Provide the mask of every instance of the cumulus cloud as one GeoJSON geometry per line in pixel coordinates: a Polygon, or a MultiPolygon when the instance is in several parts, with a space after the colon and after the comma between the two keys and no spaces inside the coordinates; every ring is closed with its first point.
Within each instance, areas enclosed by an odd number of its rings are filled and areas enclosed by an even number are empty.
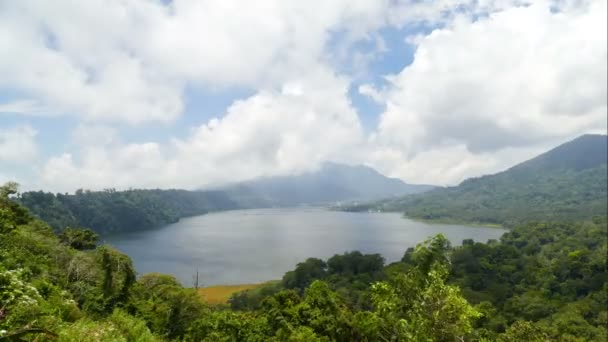
{"type": "Polygon", "coordinates": [[[458,144],[431,148],[412,156],[407,155],[407,151],[389,147],[379,147],[371,150],[366,159],[366,163],[380,170],[389,176],[401,178],[408,181],[421,184],[448,185],[456,185],[466,178],[495,173],[506,169],[516,164],[534,157],[564,141],[553,142],[530,147],[512,148],[507,148],[492,152],[473,153],[463,144],[458,144]]]}
{"type": "Polygon", "coordinates": [[[63,113],[73,114],[90,121],[123,122],[135,124],[147,121],[169,122],[181,114],[184,105],[181,94],[187,84],[211,88],[235,86],[258,88],[278,85],[301,74],[323,62],[326,44],[332,31],[343,31],[354,37],[361,37],[385,23],[388,1],[323,1],[289,2],[274,0],[250,1],[211,1],[175,0],[166,5],[158,1],[45,1],[26,0],[0,4],[0,74],[0,88],[16,89],[63,113]]]}
{"type": "Polygon", "coordinates": [[[338,76],[326,69],[310,70],[306,77],[294,80],[277,89],[273,88],[262,90],[250,97],[233,103],[221,118],[215,118],[193,130],[187,138],[176,138],[164,146],[154,143],[134,144],[84,145],[77,155],[66,154],[53,158],[45,164],[42,176],[44,183],[51,184],[57,189],[74,189],[74,185],[93,188],[142,186],[151,187],[177,187],[194,188],[205,185],[211,185],[269,175],[297,173],[315,168],[324,160],[348,160],[358,153],[358,147],[365,141],[357,114],[347,97],[349,80],[338,76]]]}
{"type": "MultiPolygon", "coordinates": [[[[528,6],[513,7],[475,21],[461,19],[418,40],[414,62],[399,73],[389,77],[389,84],[382,95],[385,99],[386,110],[382,115],[378,129],[370,141],[378,146],[377,159],[393,160],[392,165],[385,165],[383,169],[402,176],[412,174],[405,167],[424,167],[427,162],[417,163],[431,155],[438,165],[449,159],[455,163],[451,171],[436,175],[442,182],[456,182],[466,176],[485,171],[494,171],[499,167],[479,160],[492,160],[487,156],[505,149],[546,146],[551,142],[562,141],[593,129],[605,127],[607,104],[606,31],[598,28],[606,26],[606,1],[594,1],[578,7],[566,7],[559,11],[551,10],[549,2],[541,2],[528,6]]],[[[377,99],[379,95],[369,90],[361,89],[377,99]]]]}
{"type": "Polygon", "coordinates": [[[38,103],[38,101],[29,99],[22,99],[24,100],[19,100],[2,103],[0,103],[0,114],[23,114],[27,115],[48,116],[54,114],[49,108],[45,108],[38,103]]]}
{"type": "Polygon", "coordinates": [[[46,112],[75,115],[79,124],[66,151],[41,163],[40,188],[69,191],[76,188],[177,187],[192,188],[267,175],[297,173],[314,168],[325,160],[367,164],[410,182],[454,184],[469,176],[498,171],[579,134],[606,128],[606,1],[437,0],[368,1],[358,0],[287,2],[278,0],[248,1],[211,1],[175,0],[166,5],[159,1],[24,1],[0,3],[0,87],[25,96],[0,106],[0,111],[40,115],[46,112]],[[168,125],[182,114],[185,104],[184,89],[192,87],[205,89],[248,88],[254,95],[233,102],[221,116],[194,126],[188,134],[163,142],[122,143],[119,124],[137,124],[152,121],[168,125]],[[394,75],[385,75],[386,85],[363,84],[357,90],[386,108],[369,136],[365,134],[348,94],[359,72],[391,47],[384,46],[381,29],[389,25],[401,28],[411,25],[437,28],[428,34],[419,30],[402,40],[417,47],[413,63],[394,75]],[[359,51],[350,47],[358,41],[375,42],[374,51],[359,51]]]}
{"type": "MultiPolygon", "coordinates": [[[[142,144],[130,144],[117,147],[95,146],[85,146],[76,156],[71,153],[66,153],[48,160],[43,168],[40,180],[42,186],[46,189],[54,191],[72,191],[77,188],[99,189],[108,188],[128,188],[133,186],[149,188],[160,186],[160,181],[165,163],[158,144],[154,143],[144,143],[142,144]]],[[[168,184],[163,184],[164,188],[168,184]]]]}
{"type": "Polygon", "coordinates": [[[17,164],[26,163],[32,161],[37,155],[38,150],[36,140],[37,131],[29,126],[25,125],[6,128],[0,128],[0,162],[8,164],[17,164]]]}
{"type": "Polygon", "coordinates": [[[72,132],[72,143],[78,146],[89,146],[93,145],[100,146],[106,146],[115,143],[119,143],[118,130],[110,126],[104,125],[79,124],[72,132]]]}
{"type": "Polygon", "coordinates": [[[358,87],[358,92],[362,95],[368,96],[369,97],[373,100],[378,103],[384,103],[385,99],[381,91],[377,90],[376,88],[369,84],[363,84],[358,87]]]}
{"type": "MultiPolygon", "coordinates": [[[[231,0],[219,1],[175,0],[167,3],[149,0],[129,1],[109,0],[75,1],[59,0],[55,1],[24,0],[0,3],[0,74],[0,88],[16,89],[57,112],[76,115],[90,121],[123,122],[135,124],[147,121],[168,122],[179,116],[184,109],[183,92],[187,84],[211,88],[238,86],[256,89],[277,85],[297,77],[318,64],[345,63],[345,57],[329,51],[328,45],[333,33],[340,32],[343,38],[335,49],[349,52],[347,47],[358,40],[372,37],[379,43],[378,52],[384,51],[382,39],[375,31],[384,26],[423,22],[437,24],[464,12],[475,15],[492,11],[512,1],[493,1],[445,0],[429,3],[410,0],[397,1],[381,0],[288,1],[274,0],[248,1],[231,0]]],[[[356,52],[350,62],[355,66],[375,57],[356,52]]]]}

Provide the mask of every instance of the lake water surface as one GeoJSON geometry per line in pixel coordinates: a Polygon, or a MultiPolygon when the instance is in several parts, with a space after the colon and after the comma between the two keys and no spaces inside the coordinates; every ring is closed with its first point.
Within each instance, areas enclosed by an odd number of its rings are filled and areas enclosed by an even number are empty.
{"type": "Polygon", "coordinates": [[[438,224],[427,224],[406,219],[397,213],[357,213],[339,212],[316,208],[287,208],[226,211],[182,219],[177,223],[157,229],[102,237],[107,242],[132,257],[138,273],[158,272],[174,275],[186,286],[191,286],[193,277],[198,267],[200,283],[205,285],[252,283],[281,278],[284,273],[294,268],[296,264],[310,257],[326,259],[335,254],[355,250],[365,253],[380,253],[390,262],[399,260],[407,248],[441,232],[455,245],[470,238],[483,243],[490,239],[498,239],[505,231],[501,229],[438,224]]]}

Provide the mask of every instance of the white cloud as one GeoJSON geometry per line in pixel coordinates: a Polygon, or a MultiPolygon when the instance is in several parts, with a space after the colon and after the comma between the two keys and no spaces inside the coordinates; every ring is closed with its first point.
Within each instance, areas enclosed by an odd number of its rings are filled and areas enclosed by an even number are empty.
{"type": "MultiPolygon", "coordinates": [[[[429,177],[411,168],[441,170],[431,178],[440,183],[452,183],[465,177],[496,170],[492,155],[500,156],[503,150],[521,148],[520,160],[528,155],[523,150],[532,147],[547,146],[549,142],[563,141],[591,130],[605,127],[607,106],[606,31],[598,28],[606,26],[606,1],[594,1],[583,6],[551,12],[548,2],[540,2],[530,6],[514,7],[473,22],[468,19],[458,19],[446,28],[435,31],[419,40],[414,62],[399,73],[390,77],[390,83],[382,95],[386,97],[386,110],[383,114],[377,131],[370,141],[378,147],[376,155],[378,165],[385,163],[383,169],[414,181],[430,181],[429,177]],[[446,160],[452,166],[448,169],[441,167],[446,160]]],[[[375,97],[380,96],[362,89],[375,97]]]]}
{"type": "Polygon", "coordinates": [[[8,164],[18,164],[30,162],[37,156],[38,150],[35,138],[38,132],[30,126],[25,125],[6,128],[0,128],[0,162],[8,164]]]}
{"type": "Polygon", "coordinates": [[[135,124],[147,121],[172,121],[183,111],[182,92],[187,83],[211,88],[235,86],[244,86],[256,89],[275,86],[300,75],[324,62],[326,44],[332,31],[344,31],[355,37],[361,37],[385,23],[388,1],[330,1],[287,2],[278,0],[248,1],[214,1],[176,0],[167,5],[154,1],[45,1],[26,0],[3,4],[0,13],[0,71],[0,88],[15,89],[61,112],[79,116],[89,121],[124,122],[135,124]]]}
{"type": "Polygon", "coordinates": [[[520,148],[508,148],[493,152],[475,153],[470,152],[463,144],[450,145],[442,147],[430,148],[423,153],[419,153],[412,156],[408,155],[407,151],[396,148],[382,147],[373,149],[368,156],[366,163],[376,168],[380,171],[389,176],[401,178],[413,183],[441,185],[455,185],[467,178],[500,172],[516,164],[534,157],[544,152],[562,141],[530,147],[520,148]]]}
{"type": "Polygon", "coordinates": [[[109,188],[121,188],[138,187],[149,188],[159,186],[165,162],[161,155],[159,145],[154,143],[124,145],[116,148],[86,146],[79,152],[78,161],[71,153],[65,153],[57,157],[52,158],[45,164],[41,176],[41,185],[45,190],[58,191],[72,191],[78,188],[98,189],[109,188]]]}
{"type": "MultiPolygon", "coordinates": [[[[310,70],[306,77],[294,80],[279,89],[265,89],[246,99],[238,101],[231,105],[222,118],[213,119],[197,128],[185,139],[175,138],[170,144],[163,146],[154,143],[134,144],[84,145],[77,155],[66,154],[53,158],[45,165],[42,176],[44,184],[58,190],[73,190],[75,186],[100,189],[107,187],[125,188],[133,186],[144,187],[174,187],[193,188],[269,175],[296,173],[315,168],[324,160],[346,160],[354,158],[364,139],[358,116],[347,97],[349,81],[325,69],[310,70]]],[[[88,128],[80,128],[76,136],[87,135],[88,128]]]]}
{"type": "Polygon", "coordinates": [[[2,103],[0,103],[0,114],[29,114],[41,116],[48,116],[54,114],[49,108],[45,108],[38,103],[39,102],[34,100],[28,99],[30,100],[22,99],[24,100],[19,100],[2,103]]]}
{"type": "Polygon", "coordinates": [[[67,151],[46,161],[40,172],[40,188],[71,191],[77,187],[193,187],[266,175],[302,172],[326,160],[369,164],[390,175],[414,182],[453,184],[466,177],[497,171],[583,132],[604,129],[606,120],[606,1],[560,1],[558,10],[550,11],[551,2],[541,1],[518,7],[520,0],[356,1],[209,1],[175,0],[167,7],[156,1],[22,1],[0,4],[0,89],[12,89],[26,97],[0,106],[13,111],[39,115],[45,107],[80,118],[67,151]],[[363,84],[358,90],[386,107],[376,131],[366,138],[347,93],[355,76],[373,59],[388,49],[378,30],[388,25],[400,27],[411,23],[442,27],[429,34],[403,38],[417,46],[414,62],[395,75],[388,75],[388,84],[379,89],[363,84]],[[124,144],[120,139],[118,123],[136,124],[151,121],[166,123],[176,119],[184,109],[183,93],[186,87],[216,88],[245,87],[256,93],[229,106],[223,115],[192,129],[191,133],[166,143],[152,142],[124,144]],[[349,49],[353,43],[363,40],[377,43],[372,52],[349,49]]]}
{"type": "Polygon", "coordinates": [[[381,91],[379,91],[373,86],[369,84],[363,84],[358,87],[358,92],[362,95],[368,96],[369,97],[373,100],[378,103],[384,103],[386,99],[385,98],[381,91]]]}
{"type": "Polygon", "coordinates": [[[93,145],[98,146],[106,146],[115,143],[119,143],[118,130],[108,125],[101,125],[81,124],[76,127],[72,133],[72,142],[77,146],[89,146],[93,145]]]}
{"type": "Polygon", "coordinates": [[[0,57],[0,88],[15,89],[39,101],[41,106],[52,108],[58,112],[76,115],[90,121],[123,122],[135,124],[147,121],[168,122],[181,115],[184,105],[182,97],[185,85],[197,85],[209,88],[237,86],[258,89],[275,86],[296,78],[318,65],[351,63],[357,68],[364,67],[374,54],[353,53],[349,62],[329,50],[349,51],[347,47],[356,41],[374,39],[379,53],[385,50],[382,39],[375,31],[390,23],[397,25],[414,22],[441,23],[467,8],[471,15],[500,8],[506,1],[445,0],[433,2],[379,0],[290,1],[272,0],[250,1],[229,0],[219,1],[175,0],[166,5],[159,1],[139,0],[42,1],[38,0],[23,0],[3,3],[0,12],[0,57]],[[330,37],[339,31],[342,39],[329,48],[330,37]]]}

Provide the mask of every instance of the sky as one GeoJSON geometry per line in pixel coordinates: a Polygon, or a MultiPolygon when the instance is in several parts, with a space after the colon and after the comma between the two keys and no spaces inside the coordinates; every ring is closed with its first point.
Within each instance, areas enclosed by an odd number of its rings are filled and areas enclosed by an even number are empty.
{"type": "Polygon", "coordinates": [[[71,192],[77,189],[174,188],[194,189],[264,176],[296,174],[317,169],[324,161],[368,165],[387,175],[412,183],[455,185],[467,178],[498,172],[585,133],[607,133],[607,2],[603,0],[522,1],[518,0],[319,0],[297,1],[273,0],[104,0],[73,1],[67,0],[0,0],[0,181],[16,180],[24,190],[71,192]]]}

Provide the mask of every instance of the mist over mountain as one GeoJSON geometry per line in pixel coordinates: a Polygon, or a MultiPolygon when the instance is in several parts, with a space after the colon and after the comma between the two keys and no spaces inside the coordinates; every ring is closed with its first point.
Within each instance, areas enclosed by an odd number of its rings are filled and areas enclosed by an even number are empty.
{"type": "Polygon", "coordinates": [[[369,200],[398,196],[430,190],[434,186],[405,184],[402,180],[386,177],[373,169],[363,166],[351,166],[328,163],[316,171],[295,176],[273,177],[254,180],[228,186],[222,188],[191,191],[175,189],[137,189],[122,191],[111,189],[100,191],[79,190],[74,194],[56,194],[40,191],[23,192],[16,200],[28,208],[36,216],[48,222],[55,229],[59,231],[67,227],[88,227],[100,233],[122,232],[148,229],[176,222],[183,217],[205,214],[211,212],[239,209],[331,204],[342,201],[369,200]]]}
{"type": "Polygon", "coordinates": [[[497,174],[467,179],[458,186],[438,189],[422,194],[341,208],[347,210],[367,210],[400,211],[413,218],[442,221],[490,223],[508,225],[531,220],[575,220],[607,214],[607,135],[583,135],[536,157],[497,174]]]}
{"type": "Polygon", "coordinates": [[[399,179],[386,177],[377,171],[369,167],[360,165],[354,166],[328,162],[324,164],[318,170],[298,175],[261,178],[226,186],[220,189],[245,202],[258,201],[265,206],[289,206],[309,204],[323,204],[346,201],[363,200],[372,200],[406,195],[428,191],[436,187],[430,185],[408,184],[399,179]]]}

